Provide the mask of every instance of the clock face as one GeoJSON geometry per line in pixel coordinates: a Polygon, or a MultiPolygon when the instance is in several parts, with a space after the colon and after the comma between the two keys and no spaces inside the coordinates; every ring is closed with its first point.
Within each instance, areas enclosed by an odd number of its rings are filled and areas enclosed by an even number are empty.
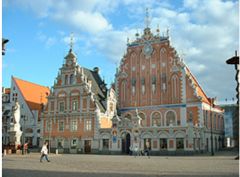
{"type": "Polygon", "coordinates": [[[70,60],[66,63],[69,65],[73,64],[72,63],[72,61],[70,60]]]}
{"type": "Polygon", "coordinates": [[[153,50],[153,49],[150,43],[146,43],[144,46],[144,50],[143,48],[144,52],[144,53],[146,56],[150,56],[152,54],[153,50]]]}

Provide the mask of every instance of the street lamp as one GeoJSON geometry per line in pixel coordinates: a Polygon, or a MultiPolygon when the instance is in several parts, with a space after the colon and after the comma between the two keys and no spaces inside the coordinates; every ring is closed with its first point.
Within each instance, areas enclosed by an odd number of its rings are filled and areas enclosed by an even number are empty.
{"type": "Polygon", "coordinates": [[[210,120],[211,124],[211,128],[210,126],[211,130],[211,155],[214,156],[213,145],[213,132],[212,128],[213,130],[212,123],[212,108],[214,100],[214,98],[210,98],[210,118],[211,122],[210,120]]]}
{"type": "Polygon", "coordinates": [[[5,55],[5,47],[6,43],[10,40],[4,38],[2,38],[2,55],[5,55]]]}

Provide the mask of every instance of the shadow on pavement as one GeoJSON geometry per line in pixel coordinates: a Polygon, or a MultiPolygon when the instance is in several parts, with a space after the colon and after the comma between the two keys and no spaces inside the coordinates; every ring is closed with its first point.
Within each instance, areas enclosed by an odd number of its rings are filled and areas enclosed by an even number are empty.
{"type": "Polygon", "coordinates": [[[179,174],[181,175],[173,174],[161,174],[157,175],[151,174],[129,174],[121,173],[123,174],[117,173],[101,173],[81,172],[71,172],[51,171],[44,171],[34,170],[36,171],[31,170],[7,169],[3,169],[2,172],[3,177],[163,177],[163,176],[168,177],[172,177],[176,176],[179,177],[205,177],[209,176],[214,177],[225,177],[229,176],[234,177],[238,177],[238,174],[215,175],[213,174],[205,175],[201,174],[197,175],[185,175],[179,174]]]}

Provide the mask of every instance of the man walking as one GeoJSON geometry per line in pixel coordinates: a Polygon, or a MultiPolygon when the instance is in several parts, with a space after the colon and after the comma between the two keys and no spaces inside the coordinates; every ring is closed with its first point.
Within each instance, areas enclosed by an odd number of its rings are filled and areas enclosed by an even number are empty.
{"type": "Polygon", "coordinates": [[[48,158],[48,147],[47,149],[48,142],[46,141],[43,146],[41,150],[41,154],[40,161],[41,163],[44,156],[45,158],[48,162],[50,162],[48,158]]]}

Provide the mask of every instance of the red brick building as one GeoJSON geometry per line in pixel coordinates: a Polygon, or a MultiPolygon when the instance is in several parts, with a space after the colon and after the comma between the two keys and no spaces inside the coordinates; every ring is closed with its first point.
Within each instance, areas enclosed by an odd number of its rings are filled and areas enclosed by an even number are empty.
{"type": "Polygon", "coordinates": [[[212,131],[212,141],[214,151],[222,148],[224,136],[224,127],[223,110],[211,104],[211,100],[205,93],[190,70],[178,55],[176,50],[170,44],[169,36],[159,36],[159,29],[156,35],[152,33],[150,28],[146,27],[142,36],[136,35],[136,40],[127,44],[127,52],[122,59],[120,66],[116,74],[116,91],[120,116],[113,119],[113,127],[108,134],[103,132],[104,136],[115,140],[110,146],[110,150],[125,153],[130,151],[134,143],[138,145],[139,149],[144,150],[149,142],[153,154],[174,154],[176,153],[183,154],[206,151],[211,151],[211,129],[212,131]],[[113,135],[113,128],[115,133],[115,139],[113,135]]]}

